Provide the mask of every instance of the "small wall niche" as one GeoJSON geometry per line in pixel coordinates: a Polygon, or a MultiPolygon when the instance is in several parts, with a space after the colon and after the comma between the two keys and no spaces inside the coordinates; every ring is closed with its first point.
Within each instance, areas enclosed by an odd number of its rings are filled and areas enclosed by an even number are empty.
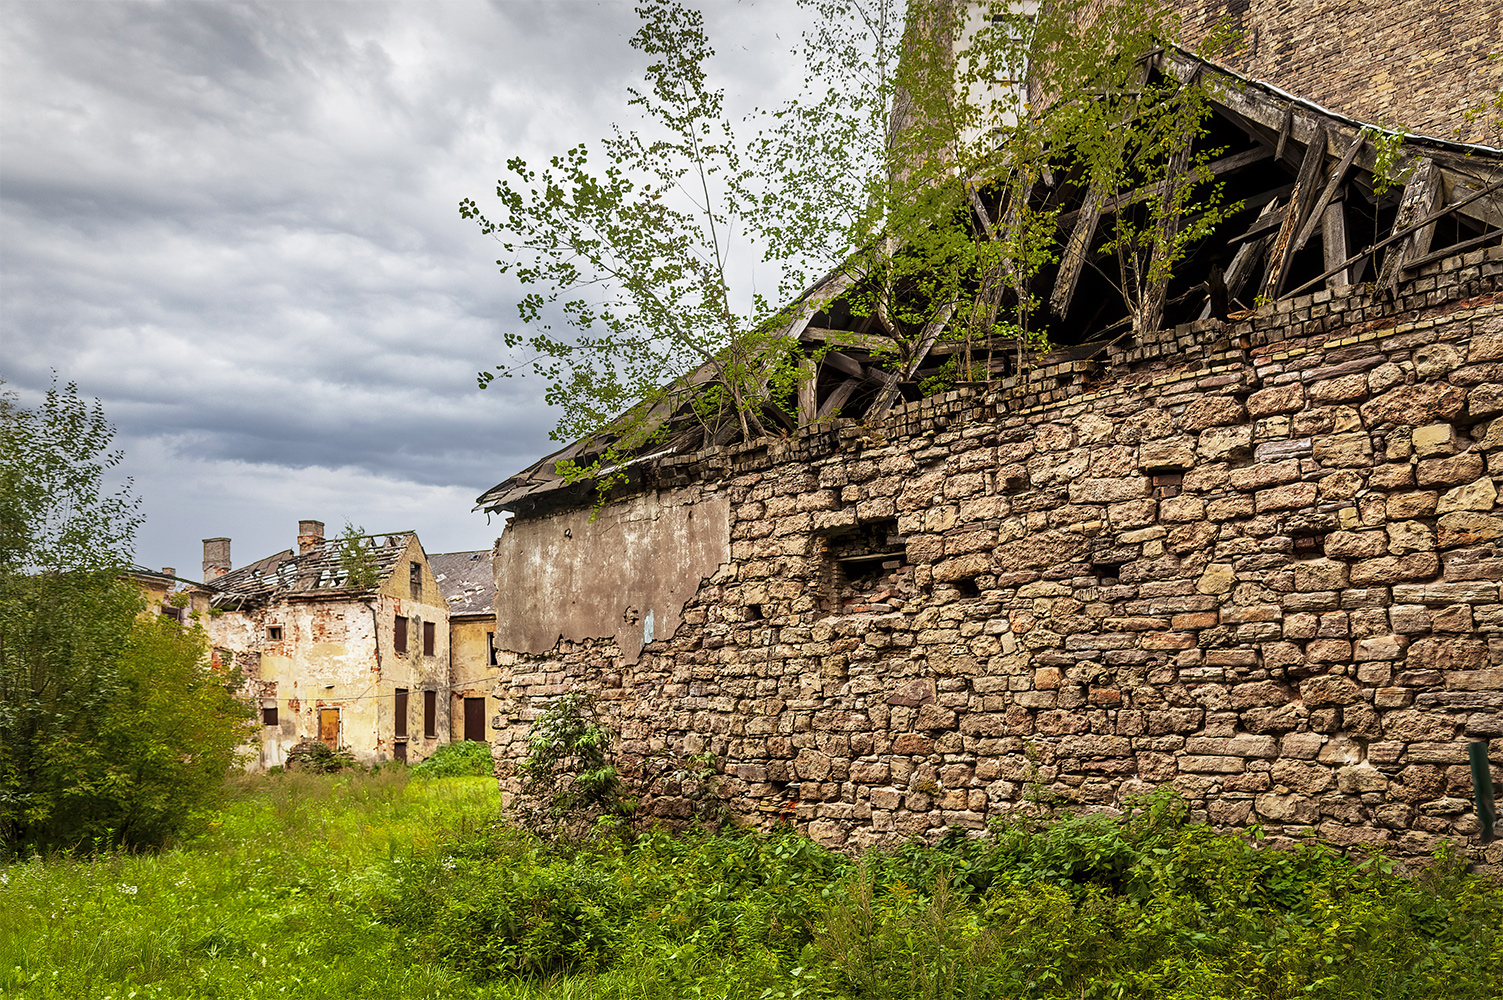
{"type": "Polygon", "coordinates": [[[907,602],[913,591],[905,539],[898,535],[896,519],[883,519],[860,524],[854,529],[822,539],[825,547],[821,585],[823,607],[830,613],[862,613],[895,610],[907,602]]]}

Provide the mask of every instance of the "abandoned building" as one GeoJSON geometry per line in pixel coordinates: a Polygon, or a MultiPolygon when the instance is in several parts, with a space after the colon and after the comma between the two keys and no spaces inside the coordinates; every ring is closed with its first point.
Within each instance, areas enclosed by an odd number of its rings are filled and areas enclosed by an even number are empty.
{"type": "Polygon", "coordinates": [[[288,750],[303,739],[316,738],[333,748],[346,748],[362,763],[421,760],[450,738],[449,608],[415,532],[376,533],[356,539],[324,538],[322,521],[300,521],[296,552],[290,548],[237,569],[229,569],[229,539],[204,540],[204,577],[214,592],[207,628],[220,666],[240,669],[247,695],[259,708],[262,726],[253,768],[283,765],[288,750]]]}
{"type": "Polygon", "coordinates": [[[132,565],[123,575],[139,590],[148,603],[147,612],[164,616],[185,623],[193,613],[200,615],[202,620],[206,619],[210,608],[212,589],[193,581],[178,577],[174,567],[164,567],[158,572],[139,565],[132,565]]]}
{"type": "MultiPolygon", "coordinates": [[[[1218,827],[1260,824],[1276,842],[1313,828],[1331,841],[1423,854],[1448,837],[1481,853],[1467,743],[1486,740],[1495,777],[1503,774],[1503,527],[1496,482],[1503,451],[1503,149],[1457,141],[1447,129],[1404,138],[1390,189],[1378,177],[1379,129],[1173,47],[1147,56],[1148,73],[1218,79],[1206,141],[1221,151],[1209,167],[1240,207],[1154,295],[1161,320],[1137,333],[1105,272],[1108,216],[1155,194],[1138,191],[1103,204],[1062,171],[1018,196],[1059,207],[1059,259],[1032,282],[1058,347],[1040,356],[1001,340],[972,345],[985,376],[924,399],[919,387],[957,347],[942,340],[902,350],[843,304],[839,277],[809,291],[787,332],[806,346],[816,372],[792,397],[762,407],[769,435],[709,443],[681,410],[598,511],[591,483],[566,483],[555,463],[603,454],[610,432],[577,442],[483,493],[477,508],[514,515],[495,546],[497,683],[492,738],[504,795],[513,797],[530,721],[561,692],[595,691],[628,758],[713,752],[733,812],[756,823],[788,818],[823,843],[853,846],[969,828],[1036,798],[1111,809],[1131,794],[1168,783],[1218,827]]],[[[974,203],[978,231],[1005,224],[1008,192],[986,188],[974,203]]],[[[660,816],[687,814],[669,789],[651,803],[660,816]]],[[[1377,113],[1423,98],[1385,91],[1377,113]]],[[[1214,6],[1272,18],[1263,1],[1214,6]]],[[[1373,78],[1381,51],[1343,71],[1373,78]]],[[[1503,866],[1503,844],[1491,845],[1485,861],[1503,866]]],[[[1399,22],[1377,11],[1383,38],[1399,22]]],[[[1285,48],[1252,68],[1283,65],[1285,48]]],[[[1317,17],[1304,33],[1337,30],[1317,17]]]]}
{"type": "Polygon", "coordinates": [[[489,740],[488,720],[491,713],[487,699],[494,691],[499,674],[493,641],[495,625],[494,600],[496,585],[490,550],[434,554],[428,557],[428,562],[448,606],[450,634],[449,642],[450,660],[449,674],[451,739],[481,741],[489,740]]]}

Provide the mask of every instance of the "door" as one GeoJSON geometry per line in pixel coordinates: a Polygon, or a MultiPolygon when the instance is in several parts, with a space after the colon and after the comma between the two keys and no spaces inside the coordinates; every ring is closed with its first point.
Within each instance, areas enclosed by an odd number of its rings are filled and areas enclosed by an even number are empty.
{"type": "Polygon", "coordinates": [[[340,725],[340,708],[319,708],[319,739],[331,749],[338,749],[339,745],[340,725]]]}
{"type": "Polygon", "coordinates": [[[472,698],[468,697],[464,699],[464,740],[475,741],[485,742],[485,697],[472,698]]]}

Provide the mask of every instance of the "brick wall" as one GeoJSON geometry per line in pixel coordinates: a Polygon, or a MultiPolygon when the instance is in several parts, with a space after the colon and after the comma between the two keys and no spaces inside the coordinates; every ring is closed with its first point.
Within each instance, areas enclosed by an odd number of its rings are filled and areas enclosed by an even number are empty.
{"type": "MultiPolygon", "coordinates": [[[[792,441],[683,458],[663,470],[665,483],[729,499],[732,560],[700,586],[675,634],[648,644],[631,665],[609,639],[564,642],[544,656],[504,654],[496,748],[504,793],[511,795],[528,725],[548,697],[579,687],[600,692],[629,757],[714,751],[735,812],[754,819],[790,818],[823,842],[851,846],[983,825],[989,817],[1039,798],[1112,809],[1129,794],[1172,783],[1201,815],[1226,828],[1258,822],[1277,840],[1313,827],[1338,844],[1378,843],[1409,854],[1476,837],[1465,743],[1490,739],[1496,779],[1503,779],[1503,520],[1495,478],[1503,474],[1503,252],[1496,249],[1428,267],[1395,301],[1322,292],[1263,309],[1247,323],[1200,323],[1161,332],[1152,341],[977,392],[958,391],[901,408],[875,431],[848,421],[792,441]]],[[[651,806],[669,818],[688,809],[668,788],[651,806]]]]}
{"type": "Polygon", "coordinates": [[[1443,138],[1503,145],[1503,131],[1463,120],[1463,113],[1503,90],[1503,58],[1488,59],[1503,50],[1503,0],[1403,0],[1381,3],[1357,0],[1175,0],[1185,19],[1187,43],[1201,39],[1206,24],[1225,17],[1244,31],[1243,47],[1235,56],[1215,58],[1240,71],[1358,120],[1391,126],[1402,125],[1412,131],[1443,138]]]}

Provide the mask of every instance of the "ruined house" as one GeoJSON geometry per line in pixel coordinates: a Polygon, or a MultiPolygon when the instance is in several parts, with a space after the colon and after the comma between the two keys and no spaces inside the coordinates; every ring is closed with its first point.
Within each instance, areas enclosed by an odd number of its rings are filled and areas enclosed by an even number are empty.
{"type": "Polygon", "coordinates": [[[158,572],[139,565],[132,565],[123,575],[138,588],[148,604],[147,611],[185,623],[193,613],[207,618],[213,590],[202,584],[178,577],[174,567],[164,567],[158,572]]]}
{"type": "Polygon", "coordinates": [[[450,738],[449,608],[415,532],[374,533],[355,540],[324,538],[322,521],[300,521],[296,552],[290,548],[237,569],[229,569],[229,539],[205,539],[204,576],[214,591],[208,629],[220,665],[240,669],[247,694],[259,708],[262,724],[254,768],[282,765],[290,748],[303,739],[319,739],[332,748],[345,748],[363,763],[421,760],[450,738]]]}
{"type": "Polygon", "coordinates": [[[493,693],[499,673],[493,640],[495,627],[494,600],[496,585],[490,550],[431,554],[429,564],[448,605],[450,665],[449,672],[451,740],[488,741],[488,720],[492,712],[487,699],[493,693]]]}
{"type": "MultiPolygon", "coordinates": [[[[713,752],[733,811],[753,821],[792,820],[823,843],[855,846],[984,825],[990,817],[1039,798],[1104,809],[1165,783],[1219,827],[1259,823],[1277,841],[1313,828],[1332,841],[1423,853],[1445,838],[1480,849],[1466,745],[1487,741],[1495,779],[1503,773],[1503,524],[1496,482],[1503,454],[1503,150],[1439,135],[1406,138],[1398,186],[1375,184],[1378,129],[1172,47],[1149,57],[1150,73],[1224,78],[1210,123],[1214,173],[1244,206],[1158,294],[1162,323],[1136,337],[1102,278],[1102,217],[1135,201],[1093,206],[1067,174],[1047,178],[1023,196],[1060,205],[1060,261],[1040,274],[1032,291],[1053,313],[1055,350],[1022,359],[1015,343],[978,345],[990,378],[923,399],[918,384],[944,360],[942,340],[897,380],[875,358],[894,347],[818,287],[788,331],[809,346],[838,343],[781,414],[785,433],[708,448],[689,426],[628,464],[629,479],[597,513],[589,484],[567,484],[554,463],[600,454],[610,434],[577,442],[483,493],[478,508],[514,514],[496,545],[496,641],[502,670],[493,738],[505,795],[513,795],[529,724],[552,697],[573,689],[597,692],[628,757],[713,752]]],[[[977,227],[999,225],[1006,210],[995,190],[976,200],[977,227]]],[[[651,803],[660,816],[685,814],[669,788],[651,803]]],[[[1381,52],[1344,73],[1372,78],[1381,52]]],[[[1215,6],[1266,15],[1263,2],[1215,6]]],[[[1305,36],[1339,30],[1316,18],[1305,36]]]]}

